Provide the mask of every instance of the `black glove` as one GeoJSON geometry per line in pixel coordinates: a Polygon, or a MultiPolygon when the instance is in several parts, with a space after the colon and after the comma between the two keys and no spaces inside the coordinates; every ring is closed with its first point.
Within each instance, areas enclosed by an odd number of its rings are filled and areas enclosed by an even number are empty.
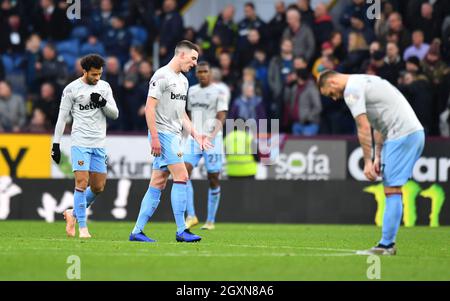
{"type": "Polygon", "coordinates": [[[106,105],[107,101],[98,93],[91,93],[90,97],[92,102],[96,105],[97,105],[101,108],[102,108],[106,105]]]}
{"type": "Polygon", "coordinates": [[[61,155],[60,150],[59,143],[53,143],[52,151],[51,156],[56,163],[58,164],[60,163],[61,155]]]}

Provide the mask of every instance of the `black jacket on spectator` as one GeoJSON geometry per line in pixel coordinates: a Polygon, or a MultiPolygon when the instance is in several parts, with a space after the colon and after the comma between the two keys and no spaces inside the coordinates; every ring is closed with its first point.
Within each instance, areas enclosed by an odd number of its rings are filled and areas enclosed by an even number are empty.
{"type": "Polygon", "coordinates": [[[36,78],[40,84],[47,81],[57,84],[60,88],[64,85],[66,80],[68,76],[68,72],[67,67],[64,61],[57,59],[51,60],[43,60],[41,69],[36,71],[36,78]]]}
{"type": "MultiPolygon", "coordinates": [[[[217,35],[220,39],[221,45],[219,46],[234,50],[236,43],[237,25],[233,22],[224,22],[224,21],[221,15],[220,15],[216,17],[215,16],[216,20],[214,26],[211,32],[209,30],[209,23],[207,19],[201,27],[198,33],[198,37],[203,41],[208,41],[206,42],[212,43],[212,37],[217,35]]],[[[215,17],[211,16],[210,19],[215,17]]]]}
{"type": "Polygon", "coordinates": [[[323,43],[329,40],[333,31],[334,27],[333,25],[331,16],[327,15],[320,18],[314,20],[314,23],[312,27],[314,35],[316,42],[316,51],[320,51],[322,43],[323,43]]]}
{"type": "Polygon", "coordinates": [[[160,27],[160,47],[165,47],[167,50],[167,54],[160,58],[160,64],[163,65],[167,64],[171,58],[173,54],[174,49],[176,45],[183,37],[184,28],[183,25],[183,20],[181,16],[178,11],[174,11],[169,13],[162,16],[160,27]]]}
{"type": "Polygon", "coordinates": [[[280,48],[281,38],[283,34],[284,30],[287,26],[286,19],[286,15],[284,14],[276,14],[270,21],[268,24],[267,29],[269,40],[271,44],[271,50],[267,49],[269,52],[269,56],[271,56],[280,52],[280,48]]]}
{"type": "Polygon", "coordinates": [[[34,20],[34,31],[38,33],[42,39],[47,40],[55,40],[57,41],[66,39],[69,37],[71,30],[71,25],[66,15],[66,12],[58,8],[58,7],[55,3],[55,8],[52,14],[48,16],[45,16],[43,9],[39,8],[34,20]]]}
{"type": "Polygon", "coordinates": [[[385,62],[386,72],[384,76],[386,76],[384,78],[389,81],[392,85],[397,86],[398,84],[398,79],[402,70],[405,70],[405,64],[402,59],[399,56],[397,61],[390,63],[385,57],[385,62]]]}
{"type": "Polygon", "coordinates": [[[431,87],[429,83],[425,78],[419,77],[410,84],[408,85],[400,85],[399,88],[406,97],[417,116],[420,121],[424,127],[426,134],[430,134],[430,131],[433,127],[433,120],[432,116],[433,110],[433,95],[431,87]]]}
{"type": "Polygon", "coordinates": [[[267,26],[265,22],[258,17],[257,16],[256,20],[250,20],[246,18],[239,22],[238,25],[238,46],[246,42],[248,31],[251,29],[257,29],[260,35],[261,39],[261,41],[263,41],[268,38],[267,37],[267,26]]]}

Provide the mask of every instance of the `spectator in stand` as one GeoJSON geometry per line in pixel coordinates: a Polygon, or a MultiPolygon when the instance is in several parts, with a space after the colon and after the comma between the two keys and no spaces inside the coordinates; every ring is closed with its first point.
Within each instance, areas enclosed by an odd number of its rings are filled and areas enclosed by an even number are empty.
{"type": "Polygon", "coordinates": [[[0,61],[0,81],[3,81],[5,78],[5,72],[3,62],[1,58],[0,61]]]}
{"type": "Polygon", "coordinates": [[[244,6],[244,19],[238,23],[238,47],[243,44],[245,44],[248,38],[247,36],[252,28],[258,30],[262,42],[266,42],[267,36],[267,30],[265,22],[259,17],[256,13],[255,5],[251,2],[247,2],[244,6]]]}
{"type": "Polygon", "coordinates": [[[52,125],[49,119],[46,114],[41,108],[38,107],[33,109],[31,116],[32,116],[29,125],[25,127],[24,131],[25,130],[28,132],[41,133],[50,132],[52,129],[54,125],[52,125]]]}
{"type": "Polygon", "coordinates": [[[91,33],[96,36],[100,37],[106,32],[111,29],[112,25],[111,23],[113,18],[117,15],[114,11],[114,6],[112,0],[101,0],[99,9],[93,10],[91,16],[89,24],[89,28],[91,33]]]}
{"type": "Polygon", "coordinates": [[[312,26],[316,43],[316,49],[320,49],[323,43],[330,40],[334,27],[332,20],[332,18],[328,13],[327,6],[323,3],[318,3],[314,11],[315,18],[313,26],[312,26]]]}
{"type": "MultiPolygon", "coordinates": [[[[410,45],[411,45],[411,35],[409,31],[404,27],[403,23],[403,19],[401,15],[397,12],[394,12],[390,14],[388,21],[389,25],[389,29],[387,35],[396,35],[397,40],[396,42],[398,43],[401,53],[403,53],[406,48],[410,45]]],[[[381,37],[381,42],[384,43],[389,40],[387,36],[383,37],[385,36],[381,37]]]]}
{"type": "MultiPolygon", "coordinates": [[[[227,5],[218,16],[208,16],[198,32],[198,42],[205,56],[209,58],[214,57],[219,53],[225,50],[232,52],[235,51],[237,34],[237,26],[233,20],[235,13],[235,9],[233,5],[227,5]]],[[[211,60],[207,59],[205,60],[209,61],[211,60]]]]}
{"type": "Polygon", "coordinates": [[[34,93],[39,93],[39,84],[36,79],[36,64],[40,58],[41,38],[36,34],[32,34],[26,41],[26,49],[24,57],[24,61],[23,65],[25,70],[25,76],[27,87],[29,88],[29,92],[34,93]]]}
{"type": "Polygon", "coordinates": [[[386,47],[386,56],[384,60],[387,69],[385,77],[392,85],[397,86],[399,77],[401,71],[405,69],[405,64],[401,57],[399,53],[399,49],[396,43],[389,42],[386,47]]]}
{"type": "MultiPolygon", "coordinates": [[[[122,89],[123,81],[123,72],[120,67],[120,63],[117,58],[112,56],[106,58],[104,75],[105,73],[105,80],[110,84],[116,104],[120,112],[124,112],[124,106],[123,87],[122,89]]],[[[119,118],[115,120],[108,120],[108,130],[124,130],[123,122],[124,124],[124,118],[123,114],[119,114],[119,118]]]]}
{"type": "Polygon", "coordinates": [[[382,9],[381,13],[379,17],[375,22],[374,28],[374,32],[376,36],[377,40],[382,40],[384,36],[385,37],[386,37],[389,30],[389,23],[388,21],[390,14],[394,12],[394,7],[391,2],[387,1],[383,3],[382,4],[382,9]]]}
{"type": "Polygon", "coordinates": [[[276,119],[280,119],[283,109],[283,91],[286,81],[288,75],[294,71],[293,61],[294,57],[293,52],[293,42],[289,39],[283,39],[281,43],[281,50],[279,55],[272,58],[269,65],[268,76],[268,80],[272,95],[271,109],[270,110],[272,117],[276,119]]]}
{"type": "Polygon", "coordinates": [[[423,2],[421,6],[420,16],[414,18],[414,22],[412,22],[412,29],[420,30],[424,36],[424,40],[427,44],[431,43],[433,39],[440,36],[442,20],[440,20],[437,18],[433,17],[433,5],[427,2],[423,2]]]}
{"type": "Polygon", "coordinates": [[[160,65],[162,66],[167,64],[173,56],[173,52],[176,45],[182,39],[184,31],[183,19],[177,9],[177,5],[176,0],[164,0],[163,5],[163,13],[161,17],[160,23],[159,42],[160,42],[159,55],[160,65]]]}
{"type": "Polygon", "coordinates": [[[347,73],[358,73],[362,64],[366,59],[370,57],[370,54],[365,39],[361,33],[353,32],[349,34],[348,41],[348,55],[344,61],[340,63],[338,70],[347,73]]]}
{"type": "Polygon", "coordinates": [[[6,22],[2,25],[3,22],[0,22],[0,32],[3,32],[0,36],[0,53],[4,53],[6,52],[10,54],[20,53],[21,55],[24,51],[25,47],[25,42],[28,34],[27,29],[23,21],[18,13],[13,13],[8,17],[6,22]]]}
{"type": "Polygon", "coordinates": [[[413,32],[412,37],[412,45],[407,48],[404,53],[403,58],[405,61],[409,58],[413,56],[415,56],[419,58],[419,60],[423,60],[429,49],[429,44],[425,43],[424,42],[424,36],[422,31],[421,30],[417,30],[413,32]]]}
{"type": "Polygon", "coordinates": [[[52,44],[48,43],[44,47],[42,51],[42,55],[40,59],[36,62],[35,66],[36,72],[36,79],[40,86],[43,82],[50,82],[54,83],[58,85],[58,87],[63,87],[66,82],[68,78],[68,72],[67,67],[65,63],[62,58],[57,56],[57,53],[55,48],[52,44]]]}
{"type": "Polygon", "coordinates": [[[236,70],[232,64],[232,61],[230,53],[226,52],[222,52],[219,56],[219,63],[220,71],[222,75],[222,81],[229,87],[231,94],[231,99],[233,100],[237,97],[237,93],[239,92],[237,87],[239,79],[239,74],[236,70]]]}
{"type": "Polygon", "coordinates": [[[287,26],[286,19],[286,7],[283,1],[277,1],[275,4],[275,14],[268,24],[268,38],[271,44],[272,51],[268,53],[270,57],[279,53],[280,49],[280,44],[282,35],[284,30],[287,26]]]}
{"type": "Polygon", "coordinates": [[[60,102],[56,95],[56,89],[54,85],[50,82],[44,82],[41,86],[40,96],[33,105],[33,109],[40,109],[44,114],[46,118],[51,126],[55,126],[57,121],[59,109],[60,102]]]}
{"type": "Polygon", "coordinates": [[[262,48],[263,46],[260,35],[259,31],[255,29],[250,29],[247,36],[247,41],[243,42],[239,45],[237,50],[235,54],[235,57],[237,61],[237,65],[240,70],[249,65],[253,58],[256,50],[262,48]]]}
{"type": "Polygon", "coordinates": [[[144,58],[145,55],[143,46],[139,45],[134,45],[136,46],[131,46],[129,51],[130,55],[130,59],[124,66],[124,71],[125,75],[131,74],[132,73],[137,74],[139,71],[139,67],[142,62],[143,62],[144,58]]]}
{"type": "Polygon", "coordinates": [[[42,39],[53,41],[58,41],[63,40],[69,38],[71,30],[71,24],[66,16],[66,11],[61,9],[56,5],[54,0],[39,0],[39,6],[38,11],[35,13],[33,23],[34,32],[38,33],[42,39]]]}
{"type": "Polygon", "coordinates": [[[299,56],[304,56],[308,62],[310,62],[315,52],[315,40],[314,35],[311,29],[306,25],[301,23],[301,18],[300,14],[297,9],[291,8],[287,12],[287,18],[288,28],[286,28],[283,34],[283,39],[292,39],[294,48],[293,49],[294,55],[299,56]]]}
{"type": "Polygon", "coordinates": [[[431,134],[433,126],[433,121],[432,114],[434,105],[433,102],[432,91],[431,86],[427,79],[424,75],[420,74],[415,74],[410,72],[406,72],[399,80],[399,89],[405,96],[411,105],[419,120],[423,126],[426,134],[431,134]]]}
{"type": "Polygon", "coordinates": [[[352,26],[351,22],[351,18],[356,14],[354,13],[364,16],[364,20],[365,26],[370,27],[372,27],[373,23],[373,20],[369,20],[366,13],[368,7],[365,0],[352,0],[352,3],[351,3],[345,7],[341,15],[340,20],[340,24],[345,28],[343,29],[348,29],[352,26]]]}
{"type": "Polygon", "coordinates": [[[132,38],[130,33],[125,26],[125,18],[121,16],[115,16],[111,18],[111,27],[105,32],[103,34],[101,39],[106,51],[107,56],[115,56],[118,58],[122,65],[128,60],[128,56],[129,50],[131,43],[132,38]]]}
{"type": "Polygon", "coordinates": [[[297,82],[285,90],[284,99],[285,103],[284,126],[290,129],[294,135],[299,135],[310,136],[317,135],[319,131],[320,118],[321,108],[322,110],[320,94],[314,81],[310,78],[310,74],[306,68],[297,70],[297,82]]]}
{"type": "MultiPolygon", "coordinates": [[[[331,56],[333,56],[333,50],[332,46],[330,42],[324,42],[321,47],[321,57],[317,58],[313,65],[312,70],[312,75],[317,79],[320,73],[328,69],[329,65],[329,61],[331,56]]],[[[338,63],[339,62],[335,61],[334,60],[333,65],[337,65],[338,63]]]]}
{"type": "Polygon", "coordinates": [[[156,16],[155,18],[156,9],[154,1],[142,0],[129,0],[129,12],[127,16],[127,24],[134,26],[141,26],[147,30],[147,42],[144,46],[146,53],[152,54],[154,40],[158,33],[158,27],[156,24],[156,16]]]}
{"type": "Polygon", "coordinates": [[[244,82],[242,85],[242,94],[234,101],[232,105],[228,116],[232,119],[241,119],[245,121],[254,120],[259,126],[259,119],[266,119],[267,117],[263,100],[260,96],[256,95],[255,90],[255,85],[249,82],[244,82]]]}
{"type": "Polygon", "coordinates": [[[364,19],[365,13],[360,11],[355,11],[351,17],[350,19],[351,23],[351,25],[349,29],[345,32],[344,37],[344,43],[348,42],[348,37],[349,33],[353,32],[360,33],[364,38],[367,45],[371,44],[375,39],[376,38],[372,28],[367,25],[364,21],[364,19]]]}
{"type": "Polygon", "coordinates": [[[0,81],[0,132],[17,132],[21,131],[24,127],[26,122],[26,113],[25,104],[23,98],[17,94],[13,94],[11,88],[10,84],[5,81],[0,81]]]}
{"type": "Polygon", "coordinates": [[[337,31],[335,31],[331,34],[330,41],[330,42],[333,48],[333,54],[338,60],[339,61],[343,61],[347,55],[347,52],[345,44],[343,42],[343,38],[341,33],[337,31]]]}
{"type": "Polygon", "coordinates": [[[311,7],[310,2],[312,1],[308,0],[297,0],[296,6],[300,13],[302,22],[312,28],[314,24],[314,18],[315,20],[314,12],[311,7]]]}

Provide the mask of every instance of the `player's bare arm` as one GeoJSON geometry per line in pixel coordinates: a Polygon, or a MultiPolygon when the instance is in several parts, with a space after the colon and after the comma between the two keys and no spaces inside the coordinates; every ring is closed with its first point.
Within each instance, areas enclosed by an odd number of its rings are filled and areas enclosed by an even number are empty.
{"type": "Polygon", "coordinates": [[[355,118],[358,134],[358,138],[361,146],[363,150],[364,164],[364,173],[367,178],[372,181],[375,181],[377,177],[372,170],[372,138],[371,127],[366,114],[361,114],[355,118]]]}
{"type": "Polygon", "coordinates": [[[380,166],[381,158],[381,153],[384,141],[382,134],[379,131],[375,130],[374,130],[375,150],[375,156],[373,166],[375,174],[379,176],[381,175],[381,170],[380,166]]]}
{"type": "Polygon", "coordinates": [[[183,117],[182,121],[183,123],[183,128],[198,142],[202,150],[206,150],[212,148],[213,146],[206,135],[200,135],[195,129],[187,113],[185,111],[183,117]]]}
{"type": "Polygon", "coordinates": [[[145,115],[148,128],[150,132],[151,138],[151,154],[156,157],[161,155],[161,147],[156,126],[156,108],[158,101],[156,98],[149,96],[147,100],[145,108],[145,115]]]}
{"type": "Polygon", "coordinates": [[[210,136],[211,139],[215,139],[214,138],[217,134],[219,132],[222,130],[225,123],[227,111],[218,111],[215,120],[214,128],[210,136]]]}

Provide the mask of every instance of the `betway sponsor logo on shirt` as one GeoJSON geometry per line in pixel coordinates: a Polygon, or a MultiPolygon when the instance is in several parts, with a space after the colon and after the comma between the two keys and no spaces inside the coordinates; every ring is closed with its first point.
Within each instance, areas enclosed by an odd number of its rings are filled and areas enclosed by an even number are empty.
{"type": "Polygon", "coordinates": [[[184,95],[180,93],[174,94],[176,93],[171,92],[171,99],[174,100],[181,100],[186,101],[187,99],[187,95],[184,95]]]}
{"type": "Polygon", "coordinates": [[[85,105],[79,104],[79,109],[80,111],[87,110],[91,110],[95,109],[100,108],[100,106],[96,104],[92,103],[94,102],[89,102],[91,103],[85,105]]]}

